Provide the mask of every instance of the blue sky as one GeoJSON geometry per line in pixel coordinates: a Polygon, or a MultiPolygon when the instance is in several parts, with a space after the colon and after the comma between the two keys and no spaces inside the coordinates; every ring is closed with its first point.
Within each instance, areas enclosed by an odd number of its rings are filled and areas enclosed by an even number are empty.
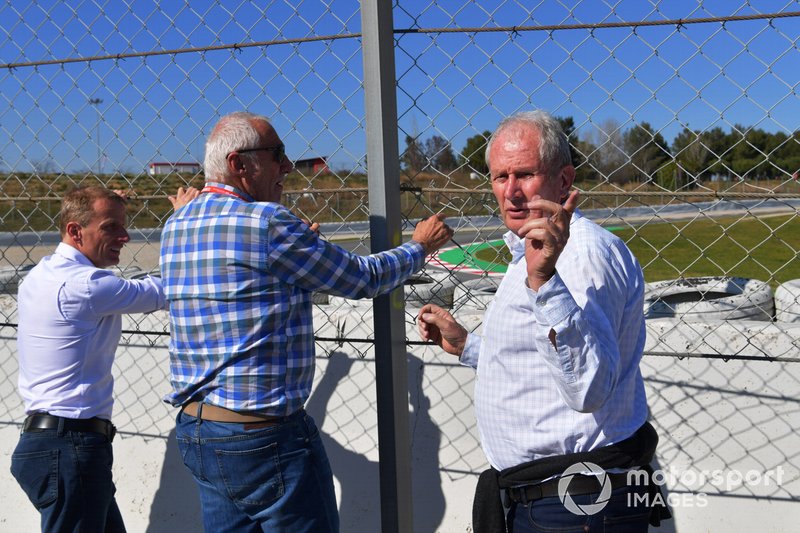
{"type": "MultiPolygon", "coordinates": [[[[690,24],[677,31],[672,26],[520,33],[397,33],[396,59],[400,135],[444,136],[459,152],[468,137],[493,128],[502,117],[517,110],[542,106],[561,116],[573,116],[581,135],[588,135],[609,119],[624,127],[646,120],[669,141],[685,126],[698,129],[738,124],[788,132],[800,129],[798,90],[800,17],[766,21],[690,24]]],[[[326,154],[334,168],[350,168],[365,155],[361,39],[352,38],[305,43],[30,67],[0,69],[0,170],[28,171],[46,161],[57,170],[80,171],[97,167],[98,112],[103,171],[142,172],[150,161],[201,161],[205,136],[221,114],[244,108],[271,116],[293,159],[326,154]],[[89,98],[101,98],[101,105],[89,105],[89,98]]],[[[55,2],[7,1],[0,9],[0,63],[5,64],[357,33],[362,30],[357,1],[306,0],[297,13],[285,2],[129,2],[55,2]]],[[[747,3],[742,0],[690,1],[601,0],[520,2],[440,0],[439,4],[402,0],[394,8],[395,29],[524,26],[672,19],[800,11],[800,1],[768,0],[747,3]]]]}

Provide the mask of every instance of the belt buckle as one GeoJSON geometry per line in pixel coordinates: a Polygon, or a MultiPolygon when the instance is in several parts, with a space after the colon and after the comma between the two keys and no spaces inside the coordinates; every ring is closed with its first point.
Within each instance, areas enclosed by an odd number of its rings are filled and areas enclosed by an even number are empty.
{"type": "Polygon", "coordinates": [[[36,412],[27,416],[23,422],[21,430],[21,433],[30,432],[40,432],[45,430],[40,426],[35,424],[39,419],[46,420],[53,415],[43,412],[36,412]]]}

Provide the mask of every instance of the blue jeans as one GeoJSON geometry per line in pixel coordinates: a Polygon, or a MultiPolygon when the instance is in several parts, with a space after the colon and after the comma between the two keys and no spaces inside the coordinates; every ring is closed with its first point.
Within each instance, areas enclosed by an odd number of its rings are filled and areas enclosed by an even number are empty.
{"type": "MultiPolygon", "coordinates": [[[[553,532],[566,533],[589,533],[602,532],[625,533],[643,533],[648,531],[649,524],[650,508],[635,504],[636,500],[632,494],[647,494],[648,486],[625,486],[612,491],[607,505],[600,511],[591,515],[577,515],[568,510],[558,497],[543,498],[527,504],[512,504],[512,508],[508,516],[509,531],[513,533],[549,533],[553,532]]],[[[579,506],[584,508],[597,502],[599,493],[572,496],[572,500],[579,506]]]]}
{"type": "Polygon", "coordinates": [[[313,532],[339,532],[339,520],[331,469],[317,427],[303,409],[276,425],[258,429],[246,429],[247,424],[214,422],[193,417],[181,411],[176,418],[178,446],[184,462],[193,475],[199,487],[204,527],[208,533],[239,532],[283,532],[290,533],[313,532]]]}
{"type": "Polygon", "coordinates": [[[111,444],[106,436],[99,433],[64,431],[56,428],[22,433],[11,460],[11,472],[30,500],[40,513],[42,532],[117,533],[126,530],[114,496],[116,489],[112,479],[113,452],[111,444]]]}

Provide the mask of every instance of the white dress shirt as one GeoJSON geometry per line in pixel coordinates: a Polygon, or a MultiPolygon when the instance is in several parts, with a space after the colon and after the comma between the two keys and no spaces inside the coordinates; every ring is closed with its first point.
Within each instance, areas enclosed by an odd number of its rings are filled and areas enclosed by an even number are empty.
{"type": "Polygon", "coordinates": [[[544,457],[591,450],[629,438],[645,421],[648,413],[644,387],[639,367],[646,336],[643,309],[644,282],[640,265],[621,239],[585,218],[577,210],[571,219],[569,240],[556,264],[556,274],[536,292],[528,287],[523,240],[510,231],[504,237],[514,257],[484,317],[483,336],[470,334],[461,359],[462,363],[477,369],[475,392],[476,417],[483,448],[491,465],[500,470],[544,457]],[[551,329],[555,331],[557,350],[548,338],[551,329]]]}
{"type": "Polygon", "coordinates": [[[43,258],[29,273],[20,285],[18,296],[19,324],[17,341],[19,357],[19,389],[25,405],[26,413],[43,412],[70,418],[111,418],[113,403],[113,378],[111,372],[114,355],[121,336],[121,313],[152,312],[165,306],[160,279],[148,277],[141,280],[128,280],[117,277],[111,271],[95,267],[88,258],[68,244],[60,243],[53,255],[43,258]]]}

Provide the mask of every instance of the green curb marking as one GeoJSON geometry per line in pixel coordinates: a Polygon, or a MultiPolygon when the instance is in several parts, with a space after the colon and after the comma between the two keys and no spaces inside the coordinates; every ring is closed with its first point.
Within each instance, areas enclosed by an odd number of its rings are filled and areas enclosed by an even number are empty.
{"type": "MultiPolygon", "coordinates": [[[[507,269],[507,265],[483,260],[475,257],[478,252],[486,248],[491,247],[496,249],[505,246],[505,242],[501,239],[487,242],[469,244],[465,248],[454,247],[438,254],[438,258],[443,262],[453,265],[494,273],[505,273],[507,269]]],[[[604,228],[612,232],[624,229],[624,226],[609,226],[604,228]]]]}
{"type": "Polygon", "coordinates": [[[489,272],[504,273],[507,269],[507,265],[490,262],[479,259],[473,256],[480,250],[490,247],[497,248],[505,244],[503,240],[496,240],[487,242],[470,244],[463,249],[456,247],[440,253],[438,256],[440,260],[447,263],[489,272]]]}

